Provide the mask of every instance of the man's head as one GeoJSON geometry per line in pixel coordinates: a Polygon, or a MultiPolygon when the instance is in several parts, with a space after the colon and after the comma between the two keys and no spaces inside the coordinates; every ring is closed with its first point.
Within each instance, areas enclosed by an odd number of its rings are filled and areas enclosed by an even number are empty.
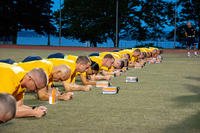
{"type": "Polygon", "coordinates": [[[40,89],[45,87],[47,84],[47,77],[43,69],[39,68],[34,68],[36,69],[33,69],[27,73],[21,82],[21,86],[28,89],[30,91],[36,91],[40,89]]]}
{"type": "Polygon", "coordinates": [[[187,27],[190,28],[192,27],[191,22],[187,22],[187,27]]]}
{"type": "Polygon", "coordinates": [[[152,52],[153,55],[157,53],[157,49],[153,49],[152,52]]]}
{"type": "Polygon", "coordinates": [[[128,59],[123,59],[124,65],[124,67],[128,67],[129,61],[128,59]]]}
{"type": "Polygon", "coordinates": [[[124,66],[124,61],[120,59],[119,59],[115,60],[115,61],[113,65],[114,68],[117,69],[122,69],[124,66]]]}
{"type": "Polygon", "coordinates": [[[78,56],[77,60],[76,61],[76,71],[78,72],[82,72],[80,73],[87,71],[91,64],[91,63],[90,59],[86,56],[78,56]]]}
{"type": "Polygon", "coordinates": [[[129,54],[123,54],[122,57],[124,59],[130,60],[131,58],[129,54]]]}
{"type": "Polygon", "coordinates": [[[140,59],[144,59],[146,57],[146,53],[145,52],[141,52],[141,53],[138,58],[140,59]]]}
{"type": "Polygon", "coordinates": [[[162,51],[158,49],[157,52],[158,56],[159,55],[163,52],[162,51]]]}
{"type": "Polygon", "coordinates": [[[87,69],[87,74],[90,75],[97,74],[99,70],[99,66],[96,62],[92,61],[91,60],[91,64],[88,70],[87,69]]]}
{"type": "Polygon", "coordinates": [[[70,70],[69,66],[63,65],[58,65],[60,66],[55,66],[52,73],[52,77],[54,82],[64,81],[68,79],[69,78],[71,73],[71,68],[70,70]]]}
{"type": "Polygon", "coordinates": [[[11,95],[7,94],[2,94],[1,92],[0,97],[0,124],[3,123],[4,123],[14,118],[16,113],[16,102],[15,98],[11,95]]]}
{"type": "Polygon", "coordinates": [[[113,56],[110,54],[106,54],[103,58],[102,65],[108,68],[111,68],[115,60],[113,56]]]}
{"type": "Polygon", "coordinates": [[[153,55],[152,54],[151,52],[147,52],[146,55],[147,58],[149,58],[153,55]]]}
{"type": "Polygon", "coordinates": [[[134,58],[135,57],[139,57],[141,53],[140,49],[135,49],[133,53],[134,58]]]}

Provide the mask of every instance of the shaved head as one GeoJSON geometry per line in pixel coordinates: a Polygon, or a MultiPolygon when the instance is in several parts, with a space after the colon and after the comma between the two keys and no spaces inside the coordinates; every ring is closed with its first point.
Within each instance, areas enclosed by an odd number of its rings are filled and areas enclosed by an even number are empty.
{"type": "Polygon", "coordinates": [[[67,80],[70,76],[71,74],[71,70],[69,66],[65,65],[58,65],[60,66],[55,66],[54,69],[53,75],[53,79],[55,82],[59,81],[63,81],[67,80]]]}
{"type": "Polygon", "coordinates": [[[47,76],[42,68],[34,68],[36,69],[32,69],[29,73],[28,71],[28,75],[32,77],[35,82],[37,89],[39,89],[44,88],[47,84],[47,76]]]}
{"type": "Polygon", "coordinates": [[[11,95],[7,94],[0,94],[0,123],[3,123],[8,121],[15,117],[16,111],[16,102],[15,98],[11,95]]]}
{"type": "Polygon", "coordinates": [[[77,64],[86,64],[91,63],[90,59],[86,56],[78,56],[78,57],[76,61],[77,64]]]}

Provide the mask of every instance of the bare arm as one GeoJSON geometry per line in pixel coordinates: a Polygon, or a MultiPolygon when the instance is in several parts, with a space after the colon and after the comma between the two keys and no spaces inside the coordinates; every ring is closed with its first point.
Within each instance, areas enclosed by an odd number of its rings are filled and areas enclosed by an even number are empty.
{"type": "Polygon", "coordinates": [[[116,70],[114,70],[110,72],[104,70],[102,71],[103,75],[107,75],[120,76],[121,74],[121,72],[116,70]]]}
{"type": "MultiPolygon", "coordinates": [[[[46,101],[50,100],[49,99],[49,94],[47,88],[44,88],[40,90],[39,89],[38,94],[39,100],[46,101]]],[[[60,94],[59,90],[57,93],[58,93],[58,99],[61,100],[68,100],[72,99],[72,94],[68,93],[66,93],[60,94]]]]}
{"type": "Polygon", "coordinates": [[[85,75],[80,75],[81,80],[84,86],[85,85],[96,85],[96,82],[94,81],[88,80],[85,75]]]}
{"type": "Polygon", "coordinates": [[[91,88],[92,87],[88,85],[82,86],[84,85],[80,85],[69,83],[65,81],[63,81],[63,85],[66,91],[89,91],[91,88]]]}
{"type": "Polygon", "coordinates": [[[112,77],[112,75],[105,75],[107,76],[99,75],[95,75],[91,76],[91,79],[96,80],[110,80],[112,77]]]}
{"type": "Polygon", "coordinates": [[[45,101],[49,100],[49,96],[48,91],[46,86],[45,88],[41,89],[37,92],[39,100],[45,101]]]}
{"type": "Polygon", "coordinates": [[[33,116],[39,118],[45,115],[47,111],[46,107],[41,106],[34,109],[31,109],[33,108],[23,104],[23,99],[22,99],[18,101],[17,100],[17,105],[16,116],[14,116],[18,118],[23,117],[29,117],[33,116]]]}

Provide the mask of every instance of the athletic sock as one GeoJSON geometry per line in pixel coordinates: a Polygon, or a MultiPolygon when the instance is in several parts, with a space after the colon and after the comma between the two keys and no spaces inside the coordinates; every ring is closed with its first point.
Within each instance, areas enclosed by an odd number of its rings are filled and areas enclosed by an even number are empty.
{"type": "Polygon", "coordinates": [[[192,56],[191,55],[190,52],[187,53],[188,57],[192,56]]]}

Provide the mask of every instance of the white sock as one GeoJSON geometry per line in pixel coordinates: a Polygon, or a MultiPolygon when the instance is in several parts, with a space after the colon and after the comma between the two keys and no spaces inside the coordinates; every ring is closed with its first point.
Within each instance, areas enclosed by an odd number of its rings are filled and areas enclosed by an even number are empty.
{"type": "Polygon", "coordinates": [[[188,54],[189,57],[191,55],[189,51],[188,54]]]}
{"type": "Polygon", "coordinates": [[[196,51],[193,53],[196,55],[198,55],[196,51]]]}

